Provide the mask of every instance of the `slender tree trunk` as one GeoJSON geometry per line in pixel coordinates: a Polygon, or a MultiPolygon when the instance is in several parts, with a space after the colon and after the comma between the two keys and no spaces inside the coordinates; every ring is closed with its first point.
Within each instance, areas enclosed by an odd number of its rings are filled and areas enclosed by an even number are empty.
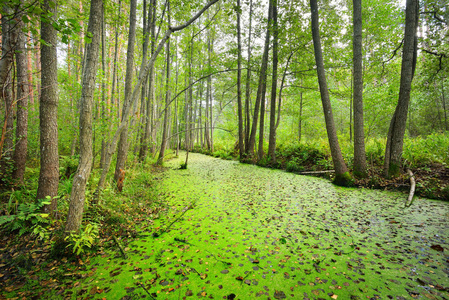
{"type": "Polygon", "coordinates": [[[362,0],[353,0],[353,21],[354,25],[353,34],[353,46],[354,90],[354,98],[353,102],[354,108],[354,177],[365,178],[367,175],[367,169],[364,138],[364,127],[363,104],[363,70],[362,66],[363,62],[362,45],[362,0]]]}
{"type": "Polygon", "coordinates": [[[269,0],[273,2],[273,19],[272,23],[273,41],[273,61],[272,82],[270,108],[270,119],[269,138],[269,142],[268,155],[273,165],[276,161],[275,151],[276,147],[276,106],[277,84],[277,79],[278,57],[278,35],[277,12],[277,0],[269,0]]]}
{"type": "Polygon", "coordinates": [[[92,35],[92,41],[86,45],[86,57],[82,81],[82,92],[80,102],[80,117],[79,121],[80,127],[80,159],[78,168],[73,178],[73,182],[69,208],[65,229],[65,233],[75,232],[79,231],[81,224],[85,200],[85,189],[91,172],[93,155],[92,150],[92,122],[93,98],[98,61],[101,33],[102,14],[103,4],[103,0],[91,0],[90,14],[88,26],[88,30],[92,35]]]}
{"type": "MultiPolygon", "coordinates": [[[[260,71],[258,86],[256,97],[254,112],[250,136],[248,147],[248,155],[253,156],[254,152],[255,142],[257,129],[257,125],[259,113],[259,108],[260,110],[261,120],[263,120],[264,110],[265,93],[266,81],[266,71],[268,63],[269,44],[270,36],[270,23],[272,19],[272,3],[273,2],[269,1],[268,17],[264,48],[260,71]]],[[[259,155],[262,150],[262,157],[263,155],[263,146],[261,150],[260,142],[259,144],[259,155]]],[[[263,127],[262,129],[262,146],[263,144],[263,127]]],[[[260,136],[258,140],[260,141],[260,136]]]]}
{"type": "Polygon", "coordinates": [[[411,85],[416,64],[417,52],[417,38],[416,34],[417,30],[419,14],[419,4],[417,0],[407,0],[406,5],[406,18],[401,74],[399,97],[395,112],[390,123],[385,154],[384,170],[386,177],[394,177],[399,175],[401,171],[401,162],[402,158],[403,142],[406,126],[408,108],[410,99],[411,85]]]}
{"type": "Polygon", "coordinates": [[[332,109],[328,91],[323,60],[319,28],[319,18],[318,13],[317,0],[310,0],[312,24],[312,33],[316,65],[321,97],[325,119],[327,133],[336,176],[334,180],[334,184],[347,186],[352,181],[342,155],[339,144],[332,112],[332,109]]]}
{"type": "MultiPolygon", "coordinates": [[[[43,208],[44,212],[53,214],[57,207],[57,196],[59,177],[58,137],[57,111],[58,103],[57,64],[57,33],[54,27],[48,22],[41,21],[41,39],[46,42],[41,44],[41,86],[42,88],[40,100],[40,165],[41,165],[38,183],[37,199],[45,199],[48,195],[51,199],[51,204],[47,205],[43,208]]],[[[42,7],[43,12],[51,14],[53,18],[56,18],[56,3],[53,3],[49,0],[44,0],[42,7]]]]}
{"type": "MultiPolygon", "coordinates": [[[[163,130],[160,150],[159,155],[157,162],[158,165],[162,165],[165,154],[165,151],[167,142],[169,117],[168,112],[168,108],[170,100],[170,44],[170,40],[167,40],[166,51],[167,58],[166,59],[166,93],[165,98],[166,108],[164,111],[164,113],[163,130]]],[[[169,11],[168,10],[168,15],[170,15],[169,11]]]]}
{"type": "MultiPolygon", "coordinates": [[[[214,135],[214,131],[213,110],[213,97],[212,79],[213,78],[209,77],[210,83],[209,104],[209,121],[210,147],[210,152],[213,153],[214,151],[214,138],[213,140],[214,135]]],[[[213,34],[210,38],[210,50],[208,50],[211,56],[214,54],[214,44],[215,40],[213,34]]]]}
{"type": "MultiPolygon", "coordinates": [[[[207,149],[210,151],[211,149],[211,144],[210,135],[209,124],[210,116],[209,109],[209,105],[213,105],[210,101],[211,97],[212,81],[212,79],[210,75],[207,79],[206,88],[206,97],[205,118],[205,130],[204,130],[207,149]]],[[[210,29],[208,29],[207,39],[208,53],[207,63],[208,65],[208,70],[211,70],[211,46],[210,29]]],[[[208,17],[209,19],[209,15],[208,13],[208,17]]]]}
{"type": "Polygon", "coordinates": [[[33,79],[33,75],[31,51],[31,32],[29,29],[27,39],[27,63],[28,89],[29,103],[30,103],[32,107],[34,103],[34,98],[33,79]]]}
{"type": "Polygon", "coordinates": [[[121,15],[121,0],[119,0],[119,4],[118,13],[115,30],[115,46],[113,63],[112,80],[111,102],[113,112],[116,106],[116,102],[115,93],[117,81],[117,59],[119,52],[118,46],[119,42],[118,39],[119,33],[119,29],[118,20],[120,19],[121,15]]]}
{"type": "MultiPolygon", "coordinates": [[[[28,105],[29,89],[27,71],[27,55],[25,46],[26,42],[25,34],[23,32],[23,22],[21,18],[24,14],[20,14],[17,19],[19,20],[15,29],[18,43],[16,49],[17,84],[17,104],[16,137],[16,142],[13,160],[15,165],[12,176],[14,181],[18,184],[23,184],[27,154],[28,119],[28,105]]],[[[20,3],[19,9],[21,9],[23,5],[23,1],[21,0],[20,3]]]]}
{"type": "Polygon", "coordinates": [[[349,117],[350,115],[349,126],[349,133],[350,143],[352,143],[353,139],[353,134],[352,130],[353,124],[352,126],[353,120],[353,103],[354,99],[353,82],[353,72],[352,72],[351,76],[351,80],[350,87],[351,85],[351,90],[350,107],[349,105],[350,110],[349,117]]]}
{"type": "Polygon", "coordinates": [[[250,89],[251,83],[251,47],[252,25],[253,2],[250,0],[249,5],[249,26],[248,33],[247,66],[246,88],[245,99],[245,153],[247,157],[249,155],[249,151],[248,146],[249,148],[250,132],[250,93],[251,87],[250,89]]]}
{"type": "MultiPolygon", "coordinates": [[[[133,105],[130,100],[132,89],[133,70],[134,56],[135,40],[136,32],[136,14],[137,0],[131,0],[130,15],[130,22],[128,39],[127,60],[126,64],[125,93],[125,97],[122,109],[122,122],[124,122],[123,116],[125,115],[124,111],[131,108],[133,105]]],[[[116,167],[115,171],[114,180],[117,181],[121,173],[120,170],[121,169],[125,170],[125,165],[129,146],[128,137],[128,126],[125,126],[121,133],[119,142],[118,146],[116,167]]]]}
{"type": "MultiPolygon", "coordinates": [[[[148,145],[150,142],[150,137],[152,137],[153,118],[153,114],[154,84],[154,68],[150,70],[148,77],[148,98],[146,104],[146,109],[145,130],[144,137],[139,155],[141,162],[146,158],[148,151],[148,145]]],[[[149,31],[150,32],[146,33],[151,35],[151,48],[150,52],[152,56],[155,49],[155,22],[156,4],[156,0],[151,0],[149,10],[149,15],[148,19],[149,27],[149,31]]],[[[153,147],[150,148],[153,149],[153,147]]]]}
{"type": "MultiPolygon", "coordinates": [[[[301,142],[302,136],[302,123],[303,105],[303,93],[301,89],[300,94],[300,109],[299,118],[298,135],[298,141],[301,142]]],[[[302,84],[302,77],[301,79],[301,86],[302,84]]]]}
{"type": "Polygon", "coordinates": [[[444,127],[447,132],[449,130],[448,125],[449,125],[448,123],[447,116],[446,103],[444,91],[444,80],[442,80],[441,83],[441,87],[442,103],[444,114],[445,125],[444,127]]]}
{"type": "Polygon", "coordinates": [[[2,99],[4,103],[5,114],[1,124],[0,151],[0,173],[1,181],[5,181],[10,175],[11,168],[10,163],[12,154],[13,144],[14,102],[12,92],[13,88],[12,75],[14,71],[13,63],[16,40],[15,35],[15,21],[11,16],[13,13],[11,8],[6,4],[3,5],[4,14],[1,19],[2,21],[2,51],[0,63],[0,99],[2,99]]]}
{"type": "MultiPolygon", "coordinates": [[[[146,124],[148,123],[146,111],[146,105],[147,101],[146,98],[148,89],[148,80],[145,80],[142,86],[141,97],[140,117],[139,132],[138,136],[140,136],[139,155],[139,161],[144,161],[146,153],[146,149],[144,149],[146,141],[145,140],[145,132],[146,124]]],[[[149,40],[149,28],[148,24],[150,23],[152,9],[150,4],[148,11],[148,21],[147,18],[147,4],[146,0],[143,0],[143,37],[142,56],[145,57],[147,56],[149,40]]],[[[144,59],[141,60],[144,62],[144,59]]]]}
{"type": "Polygon", "coordinates": [[[241,50],[241,37],[240,18],[241,12],[240,14],[241,9],[240,0],[237,0],[237,40],[238,54],[237,62],[238,66],[237,75],[237,92],[238,114],[238,133],[239,155],[241,161],[244,155],[244,142],[243,129],[244,131],[243,124],[242,106],[241,85],[241,63],[242,59],[241,50]]]}
{"type": "Polygon", "coordinates": [[[105,133],[102,135],[101,150],[100,168],[103,169],[105,161],[106,150],[107,144],[107,140],[109,136],[109,131],[103,129],[107,128],[106,124],[107,120],[111,121],[109,118],[108,107],[106,97],[106,92],[107,94],[106,87],[107,76],[106,69],[106,46],[105,37],[106,33],[105,26],[105,22],[104,5],[102,5],[101,30],[101,42],[102,64],[102,71],[103,75],[102,84],[102,98],[101,109],[102,119],[101,117],[102,123],[102,131],[105,133]]]}

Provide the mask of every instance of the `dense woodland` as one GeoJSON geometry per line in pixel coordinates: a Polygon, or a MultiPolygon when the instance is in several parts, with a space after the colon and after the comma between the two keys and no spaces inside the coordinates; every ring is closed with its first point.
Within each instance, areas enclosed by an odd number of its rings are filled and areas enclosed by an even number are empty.
{"type": "MultiPolygon", "coordinates": [[[[446,1],[437,0],[377,1],[256,1],[181,1],[133,0],[49,1],[10,0],[1,6],[1,44],[0,79],[2,124],[0,141],[2,202],[7,216],[14,213],[14,203],[33,201],[46,213],[63,217],[65,234],[80,230],[85,205],[101,204],[103,190],[118,183],[121,191],[125,173],[137,164],[151,162],[162,166],[164,159],[180,150],[197,151],[223,157],[238,156],[241,161],[300,172],[306,170],[335,170],[334,183],[349,186],[356,180],[370,184],[375,173],[387,180],[401,177],[408,169],[438,167],[439,172],[447,172],[449,137],[448,27],[449,11],[446,1]],[[67,205],[58,206],[58,201],[65,197],[67,205]]],[[[439,195],[449,194],[448,183],[435,178],[439,195]]]]}

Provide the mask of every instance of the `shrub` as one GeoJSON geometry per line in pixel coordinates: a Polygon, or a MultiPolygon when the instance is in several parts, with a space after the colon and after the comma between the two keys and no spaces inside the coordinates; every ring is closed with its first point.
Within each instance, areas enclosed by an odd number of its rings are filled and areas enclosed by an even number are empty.
{"type": "Polygon", "coordinates": [[[68,242],[67,248],[71,248],[76,255],[79,255],[85,253],[87,249],[91,249],[98,237],[99,231],[99,225],[96,223],[88,223],[83,230],[78,233],[70,233],[65,239],[66,242],[68,242]]]}
{"type": "Polygon", "coordinates": [[[31,233],[36,235],[40,237],[40,238],[44,238],[46,234],[46,230],[44,226],[50,223],[49,215],[41,212],[42,207],[51,203],[49,195],[45,200],[42,199],[37,201],[36,203],[22,203],[18,205],[16,210],[16,214],[12,215],[8,215],[0,216],[0,226],[5,226],[6,229],[10,231],[18,231],[19,237],[26,233],[31,233]]]}

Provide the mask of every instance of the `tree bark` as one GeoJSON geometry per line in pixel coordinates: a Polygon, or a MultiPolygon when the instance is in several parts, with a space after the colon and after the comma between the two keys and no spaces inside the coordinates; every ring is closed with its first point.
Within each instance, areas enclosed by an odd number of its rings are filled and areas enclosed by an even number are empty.
{"type": "MultiPolygon", "coordinates": [[[[146,149],[144,149],[146,146],[145,133],[146,125],[148,122],[146,110],[147,106],[146,107],[147,99],[146,101],[147,92],[148,80],[145,80],[142,86],[141,95],[140,121],[139,128],[139,132],[138,136],[140,136],[139,155],[139,161],[144,161],[146,154],[146,149]]],[[[143,37],[142,54],[142,58],[147,56],[149,40],[149,30],[150,26],[148,26],[150,22],[152,9],[150,4],[148,11],[148,21],[147,18],[147,4],[146,0],[143,0],[143,37]]]]}
{"type": "Polygon", "coordinates": [[[0,63],[0,99],[2,99],[4,103],[5,114],[1,124],[0,153],[0,180],[6,184],[11,174],[11,160],[13,145],[14,108],[14,103],[12,95],[13,84],[12,80],[14,52],[15,51],[16,43],[15,20],[14,20],[12,8],[5,4],[2,7],[6,14],[2,15],[2,51],[0,63]]]}
{"type": "MultiPolygon", "coordinates": [[[[121,16],[121,0],[119,0],[119,4],[118,13],[115,30],[115,46],[113,64],[112,78],[112,82],[111,101],[112,111],[113,113],[116,105],[115,94],[115,93],[117,82],[117,58],[120,51],[118,49],[119,40],[118,42],[119,31],[118,20],[121,16]]],[[[117,114],[118,116],[118,111],[117,114]]]]}
{"type": "Polygon", "coordinates": [[[270,107],[270,119],[269,138],[269,142],[268,155],[273,165],[276,161],[275,151],[276,149],[276,106],[277,84],[278,55],[278,35],[277,12],[277,0],[269,0],[273,2],[272,33],[273,31],[273,63],[271,96],[270,107]]]}
{"type": "Polygon", "coordinates": [[[237,53],[238,56],[237,59],[238,68],[237,73],[237,92],[238,114],[238,132],[239,154],[240,160],[242,160],[244,155],[244,144],[243,129],[244,131],[243,124],[242,106],[241,79],[241,63],[242,59],[241,50],[241,35],[240,20],[241,12],[240,14],[241,9],[240,0],[237,0],[237,53]]]}
{"type": "Polygon", "coordinates": [[[73,178],[73,182],[69,208],[65,229],[66,234],[79,231],[81,225],[85,199],[85,189],[91,172],[92,164],[92,121],[93,99],[96,75],[98,64],[101,33],[102,6],[103,0],[91,0],[90,15],[89,17],[88,30],[92,35],[91,43],[87,44],[86,51],[86,57],[82,81],[82,92],[80,102],[80,117],[79,121],[80,127],[80,159],[78,168],[73,178]]]}
{"type": "MultiPolygon", "coordinates": [[[[165,96],[166,108],[164,111],[164,113],[163,130],[160,150],[159,155],[157,162],[158,165],[162,165],[165,154],[166,145],[167,143],[169,116],[168,109],[170,98],[170,73],[171,75],[170,68],[170,40],[167,40],[166,49],[166,56],[167,54],[166,63],[166,94],[165,96]]],[[[168,16],[170,13],[168,8],[168,10],[168,16]]]]}
{"type": "Polygon", "coordinates": [[[413,78],[416,64],[417,48],[417,30],[419,14],[418,15],[419,5],[418,0],[407,0],[406,5],[406,14],[405,29],[401,73],[399,97],[397,105],[392,119],[390,123],[385,154],[384,170],[386,178],[398,176],[401,172],[403,142],[406,126],[411,89],[411,85],[413,78]]]}
{"type": "MultiPolygon", "coordinates": [[[[108,104],[106,98],[106,92],[107,94],[106,87],[107,76],[106,67],[106,44],[105,40],[106,32],[105,27],[106,23],[105,22],[104,5],[102,5],[101,22],[101,38],[102,72],[103,76],[102,81],[102,96],[101,109],[102,119],[101,117],[102,123],[102,128],[107,128],[106,124],[107,120],[112,121],[108,118],[110,117],[108,109],[108,104]]],[[[101,150],[100,168],[102,169],[104,165],[105,161],[106,150],[107,142],[107,138],[109,135],[109,130],[102,135],[101,150]]]]}
{"type": "Polygon", "coordinates": [[[321,98],[322,102],[325,119],[327,133],[336,176],[335,175],[334,183],[338,185],[344,185],[342,186],[350,185],[351,179],[346,165],[342,156],[337,136],[328,89],[326,79],[320,39],[319,24],[319,20],[317,0],[310,0],[312,24],[312,33],[314,48],[315,58],[321,98]]]}
{"type": "Polygon", "coordinates": [[[251,77],[251,46],[252,26],[252,22],[253,4],[252,0],[250,0],[249,5],[250,6],[249,11],[249,26],[248,33],[247,66],[246,88],[245,97],[245,154],[247,157],[249,153],[248,149],[250,137],[250,93],[251,87],[250,89],[251,77]]]}
{"type": "MultiPolygon", "coordinates": [[[[256,137],[258,116],[259,116],[259,110],[264,101],[265,97],[266,77],[266,71],[268,63],[269,44],[270,36],[270,24],[272,16],[272,5],[270,0],[269,2],[268,17],[266,34],[265,39],[264,49],[260,71],[258,86],[256,97],[254,112],[252,123],[251,132],[248,147],[248,155],[253,157],[254,153],[255,141],[256,137]]],[[[261,118],[263,118],[263,114],[264,110],[261,109],[261,118]]],[[[263,127],[262,129],[262,139],[263,137],[263,127]]],[[[259,145],[259,151],[261,150],[259,145]]],[[[263,153],[263,146],[262,151],[263,153]]]]}
{"type": "MultiPolygon", "coordinates": [[[[53,214],[57,207],[57,196],[59,177],[58,137],[57,111],[58,105],[57,59],[57,32],[50,22],[42,18],[41,23],[41,39],[46,42],[41,44],[41,81],[40,110],[40,171],[38,183],[37,199],[45,199],[48,195],[51,199],[51,204],[44,206],[43,211],[47,213],[53,214]]],[[[50,14],[52,18],[56,18],[57,11],[56,4],[50,0],[44,0],[42,6],[42,10],[46,15],[50,14]]]]}
{"type": "MultiPolygon", "coordinates": [[[[139,155],[141,162],[147,156],[149,143],[150,143],[150,137],[152,137],[153,117],[154,82],[154,67],[149,71],[148,80],[148,98],[146,104],[146,113],[145,128],[144,139],[142,143],[141,151],[139,155]]],[[[149,27],[149,33],[147,33],[151,35],[151,48],[150,52],[152,56],[155,49],[155,28],[156,0],[151,0],[149,10],[149,15],[148,19],[149,27]]]]}
{"type": "Polygon", "coordinates": [[[362,46],[362,7],[361,0],[353,0],[353,21],[354,25],[353,34],[353,53],[354,95],[353,103],[354,113],[354,177],[365,178],[367,175],[367,169],[364,138],[364,127],[363,104],[363,70],[362,65],[363,61],[362,46]]]}
{"type": "MultiPolygon", "coordinates": [[[[22,30],[24,26],[22,19],[23,14],[19,14],[17,19],[19,20],[15,27],[17,39],[16,56],[17,80],[17,104],[16,137],[16,142],[13,160],[14,160],[14,170],[12,176],[16,184],[23,184],[27,154],[28,121],[28,104],[29,90],[27,68],[27,54],[25,46],[26,44],[26,37],[22,30]]],[[[20,3],[19,9],[22,9],[23,1],[21,0],[20,3]]]]}
{"type": "MultiPolygon", "coordinates": [[[[134,50],[135,46],[136,26],[136,16],[137,0],[131,0],[130,7],[130,20],[128,40],[127,57],[126,65],[125,86],[125,97],[122,109],[122,122],[124,122],[125,111],[131,109],[133,105],[131,101],[132,82],[133,76],[134,50]]],[[[120,138],[118,145],[117,158],[114,179],[116,181],[118,180],[120,173],[120,169],[125,170],[125,165],[129,146],[128,137],[128,126],[125,126],[121,133],[120,138]]]]}

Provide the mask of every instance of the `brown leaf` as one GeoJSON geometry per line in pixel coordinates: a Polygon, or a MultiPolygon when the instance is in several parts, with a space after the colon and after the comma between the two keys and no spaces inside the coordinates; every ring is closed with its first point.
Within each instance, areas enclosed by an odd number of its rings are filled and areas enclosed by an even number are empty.
{"type": "Polygon", "coordinates": [[[92,288],[89,293],[91,294],[89,295],[95,295],[97,292],[98,288],[99,287],[96,286],[92,287],[92,288]]]}
{"type": "Polygon", "coordinates": [[[445,251],[444,250],[444,248],[442,246],[438,245],[433,245],[432,244],[431,249],[441,252],[445,251]]]}

